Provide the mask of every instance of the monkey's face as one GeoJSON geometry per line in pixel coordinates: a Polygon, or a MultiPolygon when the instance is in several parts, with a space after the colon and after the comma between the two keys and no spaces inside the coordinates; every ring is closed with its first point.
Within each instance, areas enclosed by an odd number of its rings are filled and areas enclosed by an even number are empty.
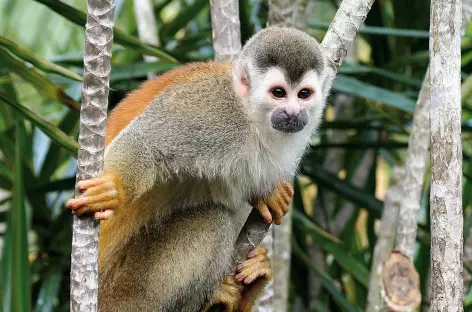
{"type": "Polygon", "coordinates": [[[291,81],[286,73],[283,69],[276,67],[272,67],[265,72],[251,77],[250,104],[260,119],[265,119],[266,122],[259,120],[278,131],[285,133],[295,133],[301,131],[306,128],[308,124],[319,120],[322,113],[323,106],[322,91],[320,80],[316,72],[310,69],[304,73],[295,81],[291,81]]]}

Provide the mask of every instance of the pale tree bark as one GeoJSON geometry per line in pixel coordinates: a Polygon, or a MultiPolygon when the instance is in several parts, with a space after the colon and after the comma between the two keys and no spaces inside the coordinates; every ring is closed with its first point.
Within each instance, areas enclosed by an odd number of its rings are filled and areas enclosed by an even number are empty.
{"type": "Polygon", "coordinates": [[[429,119],[430,103],[430,72],[428,67],[419,93],[410,133],[409,142],[405,164],[405,177],[403,183],[402,201],[400,207],[399,220],[397,230],[396,247],[395,248],[413,260],[417,231],[417,218],[420,207],[420,202],[425,172],[425,168],[428,157],[430,125],[429,119]]]}
{"type": "Polygon", "coordinates": [[[328,30],[322,42],[327,54],[329,61],[329,69],[332,82],[334,79],[339,67],[345,59],[347,52],[351,46],[356,35],[360,27],[363,23],[371,7],[375,0],[343,0],[340,5],[336,13],[335,17],[328,30]]]}
{"type": "MultiPolygon", "coordinates": [[[[462,35],[464,35],[467,28],[472,18],[472,0],[463,0],[462,17],[462,35]]],[[[465,238],[464,249],[464,264],[472,267],[472,231],[469,231],[469,233],[464,233],[465,238]]],[[[468,97],[472,93],[471,83],[467,84],[466,81],[469,81],[470,75],[466,80],[461,87],[462,100],[468,97]]],[[[464,291],[466,291],[468,286],[472,279],[471,275],[468,270],[464,270],[464,291]]]]}
{"type": "MultiPolygon", "coordinates": [[[[103,159],[109,87],[109,75],[111,67],[111,49],[113,36],[114,14],[114,0],[88,0],[87,7],[87,17],[84,62],[84,71],[80,120],[78,163],[76,182],[99,176],[103,173],[103,159]]],[[[97,222],[90,217],[79,218],[74,215],[72,245],[71,268],[71,311],[78,312],[96,311],[98,294],[98,237],[99,227],[97,222]]],[[[76,189],[76,196],[80,195],[76,189]]]]}
{"type": "MultiPolygon", "coordinates": [[[[156,19],[154,14],[153,5],[151,0],[133,0],[134,10],[136,22],[138,27],[138,36],[141,41],[155,46],[159,46],[160,42],[158,36],[157,24],[156,19]]],[[[158,61],[158,57],[144,55],[144,61],[149,63],[158,61]]],[[[155,73],[150,72],[146,75],[149,80],[155,77],[155,73]]]]}
{"type": "Polygon", "coordinates": [[[384,263],[390,256],[395,240],[395,232],[397,225],[398,215],[400,207],[402,190],[402,181],[404,174],[403,168],[399,167],[394,167],[389,188],[387,192],[384,204],[383,214],[381,220],[381,230],[378,234],[377,241],[374,251],[372,263],[371,275],[369,283],[367,312],[371,312],[382,311],[384,307],[384,302],[381,293],[381,287],[382,267],[384,263]]]}
{"type": "Polygon", "coordinates": [[[461,95],[460,91],[461,77],[461,46],[462,0],[445,1],[437,0],[432,0],[431,5],[430,34],[430,60],[431,102],[430,118],[431,130],[430,136],[432,173],[431,178],[430,211],[431,219],[431,298],[430,307],[431,311],[463,311],[463,246],[462,171],[461,120],[461,95]]]}
{"type": "Polygon", "coordinates": [[[232,0],[210,0],[213,45],[215,60],[220,61],[225,61],[234,59],[239,53],[241,49],[240,23],[239,18],[239,6],[238,1],[232,0]]]}

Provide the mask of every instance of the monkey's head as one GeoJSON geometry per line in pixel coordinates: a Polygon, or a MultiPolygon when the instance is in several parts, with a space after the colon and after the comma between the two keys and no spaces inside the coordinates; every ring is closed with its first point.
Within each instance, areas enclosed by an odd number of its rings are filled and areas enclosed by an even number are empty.
{"type": "Polygon", "coordinates": [[[233,64],[233,77],[236,91],[250,111],[249,115],[254,117],[257,123],[285,133],[295,133],[307,128],[313,129],[319,124],[329,88],[326,69],[327,65],[326,58],[322,52],[320,45],[316,40],[307,34],[294,28],[278,27],[269,27],[254,35],[244,46],[238,58],[233,64]]]}

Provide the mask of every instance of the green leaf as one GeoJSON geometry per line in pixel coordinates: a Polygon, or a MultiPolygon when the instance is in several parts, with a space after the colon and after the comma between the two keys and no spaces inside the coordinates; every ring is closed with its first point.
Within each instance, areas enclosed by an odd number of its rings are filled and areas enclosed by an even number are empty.
{"type": "Polygon", "coordinates": [[[180,11],[178,15],[170,22],[165,24],[162,28],[160,34],[161,38],[173,37],[177,32],[191,21],[208,5],[209,1],[207,0],[195,0],[191,5],[180,11]]]}
{"type": "Polygon", "coordinates": [[[78,143],[70,138],[65,134],[58,128],[53,124],[46,121],[37,115],[28,108],[18,102],[14,102],[10,100],[0,91],[0,101],[11,106],[23,115],[35,125],[39,127],[52,141],[61,146],[71,153],[72,156],[76,157],[78,150],[78,143]]]}
{"type": "Polygon", "coordinates": [[[74,177],[69,177],[71,178],[66,178],[52,181],[45,183],[30,189],[27,190],[30,191],[38,193],[43,193],[59,191],[74,190],[76,178],[74,177]]]}
{"type": "Polygon", "coordinates": [[[11,218],[9,223],[11,234],[10,238],[12,250],[10,253],[11,257],[12,283],[12,311],[27,312],[31,310],[30,283],[28,253],[27,228],[26,212],[24,200],[25,196],[23,178],[23,163],[22,159],[24,136],[25,136],[21,124],[23,119],[17,119],[15,150],[15,175],[13,191],[13,204],[10,210],[11,218]]]}
{"type": "MultiPolygon", "coordinates": [[[[429,39],[429,31],[418,30],[404,29],[384,27],[372,26],[368,26],[362,25],[359,30],[359,33],[363,34],[380,35],[399,37],[420,38],[429,39]]],[[[328,30],[329,24],[311,21],[307,23],[309,27],[317,29],[328,30]]]]}
{"type": "Polygon", "coordinates": [[[383,77],[414,87],[420,88],[422,83],[421,80],[408,77],[389,70],[357,64],[347,63],[349,62],[344,62],[339,69],[339,73],[344,74],[364,74],[368,73],[375,74],[379,76],[383,77]]]}
{"type": "Polygon", "coordinates": [[[35,312],[53,312],[53,304],[58,294],[58,293],[62,278],[62,274],[61,270],[59,266],[55,266],[50,269],[42,277],[42,281],[35,307],[35,312]]]}
{"type": "Polygon", "coordinates": [[[334,82],[333,87],[334,90],[362,98],[366,98],[375,101],[381,102],[392,107],[408,112],[414,113],[416,104],[415,101],[400,94],[378,87],[363,82],[357,79],[350,77],[338,74],[334,82]]]}
{"type": "Polygon", "coordinates": [[[380,218],[383,208],[383,202],[379,200],[370,194],[354,186],[348,182],[340,179],[335,175],[329,172],[321,166],[311,163],[308,165],[304,164],[302,168],[302,173],[314,180],[317,184],[338,194],[360,206],[365,208],[376,217],[380,218]]]}
{"type": "Polygon", "coordinates": [[[41,70],[46,72],[51,73],[57,74],[70,79],[78,81],[83,81],[82,77],[71,71],[65,68],[52,63],[38,55],[35,54],[30,51],[23,48],[19,46],[14,42],[4,37],[0,36],[0,45],[3,46],[16,56],[21,58],[29,62],[36,67],[41,70]]]}
{"type": "Polygon", "coordinates": [[[118,66],[114,66],[111,71],[110,78],[111,81],[130,79],[138,77],[146,76],[147,72],[152,72],[158,74],[166,71],[176,67],[178,65],[164,62],[152,62],[150,63],[140,63],[125,65],[118,66]]]}
{"type": "Polygon", "coordinates": [[[353,275],[361,284],[368,288],[369,278],[370,274],[368,270],[363,264],[358,262],[345,248],[340,240],[333,236],[316,225],[299,211],[295,210],[292,213],[292,217],[294,221],[294,225],[301,228],[301,230],[310,235],[317,244],[321,246],[322,249],[333,255],[334,259],[347,271],[353,275]]]}
{"type": "MultiPolygon", "coordinates": [[[[135,50],[145,55],[156,56],[161,60],[177,64],[180,63],[175,58],[163,51],[153,46],[144,43],[134,37],[115,27],[113,29],[114,34],[113,40],[117,43],[135,50]]],[[[57,0],[34,0],[45,5],[65,18],[74,23],[82,27],[85,27],[87,18],[85,13],[57,0]]]]}
{"type": "Polygon", "coordinates": [[[292,249],[295,254],[318,278],[321,284],[332,297],[335,303],[341,308],[347,311],[352,312],[361,312],[360,308],[348,302],[346,298],[343,295],[338,289],[330,277],[316,268],[311,261],[311,259],[305,254],[303,252],[296,241],[297,240],[292,239],[292,249]]]}
{"type": "MultiPolygon", "coordinates": [[[[55,144],[52,142],[46,154],[45,159],[41,167],[38,180],[38,183],[43,183],[49,180],[51,176],[59,166],[61,158],[63,151],[60,145],[55,144]]],[[[75,128],[79,121],[79,117],[76,113],[72,111],[68,111],[58,125],[58,128],[62,131],[67,135],[71,134],[73,129],[75,128]]]]}
{"type": "Polygon", "coordinates": [[[50,99],[60,102],[77,111],[80,111],[80,104],[75,101],[66,94],[63,89],[51,82],[38,71],[33,68],[28,68],[25,63],[18,59],[5,49],[0,47],[0,64],[18,75],[33,85],[38,91],[40,93],[50,99]]]}

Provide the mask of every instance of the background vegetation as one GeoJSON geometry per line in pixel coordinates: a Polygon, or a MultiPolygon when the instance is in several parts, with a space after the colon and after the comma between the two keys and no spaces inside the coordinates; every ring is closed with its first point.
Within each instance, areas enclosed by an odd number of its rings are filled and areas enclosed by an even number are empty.
{"type": "MultiPolygon", "coordinates": [[[[378,223],[392,167],[403,164],[415,103],[428,60],[429,0],[384,0],[375,2],[357,41],[354,57],[344,63],[335,81],[319,136],[314,137],[294,184],[297,191],[294,202],[290,302],[292,310],[353,311],[365,310],[371,260],[379,229],[378,223]],[[347,118],[335,118],[334,103],[343,99],[339,96],[348,94],[352,109],[347,118]],[[354,177],[359,167],[365,176],[365,182],[360,186],[354,177]],[[341,165],[333,172],[328,169],[334,160],[341,165]],[[346,209],[346,203],[354,203],[353,209],[346,209]],[[313,256],[317,249],[323,257],[313,256]]],[[[3,0],[0,4],[0,210],[2,253],[0,270],[2,309],[10,312],[12,301],[22,302],[21,311],[69,311],[69,280],[72,218],[70,212],[64,208],[64,202],[73,195],[75,176],[78,126],[81,91],[85,14],[85,2],[77,0],[3,0]]],[[[148,71],[159,73],[178,65],[172,62],[173,57],[182,63],[213,58],[208,0],[154,0],[154,9],[158,22],[161,47],[157,48],[139,42],[132,1],[116,0],[116,16],[111,78],[110,109],[145,79],[148,71]],[[160,62],[144,63],[143,53],[160,57],[160,62]]],[[[426,299],[429,262],[429,171],[425,181],[414,262],[422,282],[422,296],[426,299]]],[[[466,238],[472,224],[471,211],[472,167],[470,133],[472,129],[472,104],[466,95],[463,99],[464,206],[466,238]]],[[[266,0],[239,0],[242,42],[266,24],[268,6],[266,0]]],[[[337,8],[336,0],[317,1],[310,17],[307,31],[320,41],[337,8]]],[[[467,78],[472,66],[472,29],[462,41],[462,61],[463,79],[467,78]]],[[[466,284],[466,311],[471,307],[472,297],[466,284]]]]}

